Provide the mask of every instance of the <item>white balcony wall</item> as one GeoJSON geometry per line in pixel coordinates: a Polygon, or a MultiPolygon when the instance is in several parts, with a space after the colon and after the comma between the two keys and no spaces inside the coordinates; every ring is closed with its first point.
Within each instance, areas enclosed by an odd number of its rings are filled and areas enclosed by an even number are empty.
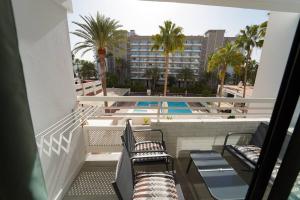
{"type": "Polygon", "coordinates": [[[288,58],[292,44],[299,19],[300,14],[296,13],[271,12],[269,18],[268,26],[263,48],[260,62],[260,66],[258,70],[253,93],[252,98],[276,98],[278,93],[281,82],[288,58]]]}
{"type": "MultiPolygon", "coordinates": [[[[23,66],[28,97],[35,134],[37,134],[51,125],[70,112],[74,107],[76,103],[76,98],[73,77],[68,25],[67,24],[67,9],[57,1],[49,0],[12,0],[14,10],[20,50],[23,66]]],[[[68,155],[63,153],[58,156],[53,156],[50,158],[44,155],[41,159],[48,195],[48,199],[60,199],[64,189],[72,180],[84,159],[84,147],[82,141],[81,134],[74,134],[73,142],[77,144],[76,149],[73,143],[68,155]]]]}

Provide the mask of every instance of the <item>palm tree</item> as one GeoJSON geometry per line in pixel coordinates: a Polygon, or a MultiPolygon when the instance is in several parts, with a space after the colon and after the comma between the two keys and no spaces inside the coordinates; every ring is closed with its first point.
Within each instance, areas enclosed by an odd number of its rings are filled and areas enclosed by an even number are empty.
{"type": "Polygon", "coordinates": [[[154,68],[147,69],[146,74],[145,72],[145,76],[151,79],[151,88],[154,92],[156,84],[160,77],[160,69],[158,67],[154,67],[154,68]]]}
{"type": "MultiPolygon", "coordinates": [[[[264,38],[266,34],[267,27],[268,23],[268,21],[266,21],[262,23],[259,25],[259,31],[258,31],[261,38],[264,38]]],[[[263,39],[262,42],[263,44],[263,39]]],[[[263,45],[262,43],[261,46],[263,45]]]]}
{"type": "Polygon", "coordinates": [[[228,67],[232,67],[236,73],[238,73],[240,69],[240,68],[244,61],[244,57],[243,55],[234,44],[230,43],[226,43],[225,47],[221,48],[214,53],[208,63],[208,72],[218,69],[218,76],[220,80],[221,84],[220,88],[218,92],[218,96],[221,97],[223,96],[223,90],[224,82],[227,70],[228,67]]]}
{"type": "Polygon", "coordinates": [[[185,88],[186,92],[185,92],[187,95],[187,82],[193,80],[194,80],[194,74],[192,69],[186,67],[184,68],[179,71],[178,78],[184,81],[185,88]]]}
{"type": "Polygon", "coordinates": [[[238,47],[242,49],[245,53],[244,73],[243,84],[244,84],[243,97],[245,98],[246,91],[247,73],[249,65],[250,65],[252,52],[255,47],[260,48],[263,46],[264,38],[266,31],[267,22],[265,22],[260,25],[256,25],[248,26],[243,30],[240,31],[240,34],[235,42],[238,47]]]}
{"type": "Polygon", "coordinates": [[[168,76],[169,60],[170,54],[176,51],[179,51],[184,49],[184,41],[185,37],[183,33],[182,32],[183,28],[178,26],[174,23],[170,21],[165,21],[163,26],[159,26],[160,32],[160,33],[153,36],[152,35],[152,39],[154,43],[151,49],[152,51],[162,49],[163,52],[162,52],[165,57],[164,81],[164,95],[165,97],[167,92],[168,76]]]}
{"type": "Polygon", "coordinates": [[[252,84],[254,85],[257,72],[257,71],[259,64],[256,60],[251,60],[249,63],[247,74],[248,74],[247,77],[248,77],[247,81],[251,82],[249,83],[252,84]]]}
{"type": "MultiPolygon", "coordinates": [[[[120,42],[124,40],[124,36],[123,31],[118,29],[122,26],[115,20],[100,14],[98,12],[95,18],[92,16],[80,16],[84,23],[72,22],[80,28],[71,33],[83,39],[84,40],[75,44],[74,53],[76,53],[83,50],[82,55],[89,51],[93,51],[97,53],[96,55],[99,59],[100,65],[99,74],[102,84],[103,95],[107,97],[106,80],[106,65],[105,60],[107,49],[112,49],[120,44],[120,42]]],[[[105,102],[105,106],[107,106],[107,102],[105,102]]]]}

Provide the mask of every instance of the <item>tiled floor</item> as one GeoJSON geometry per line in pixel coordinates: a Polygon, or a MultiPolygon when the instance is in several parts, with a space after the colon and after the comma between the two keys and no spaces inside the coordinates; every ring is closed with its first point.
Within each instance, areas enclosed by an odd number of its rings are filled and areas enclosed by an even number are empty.
{"type": "Polygon", "coordinates": [[[65,194],[64,200],[103,200],[113,200],[117,198],[113,189],[111,185],[112,180],[114,179],[116,162],[86,162],[82,168],[80,172],[74,181],[66,195],[65,194]]]}
{"type": "MultiPolygon", "coordinates": [[[[111,184],[114,178],[116,162],[86,162],[77,177],[74,181],[66,195],[65,194],[64,200],[94,200],[98,199],[105,200],[113,200],[117,198],[111,184]]],[[[192,167],[189,174],[185,174],[186,166],[187,168],[188,158],[178,158],[175,163],[176,173],[176,181],[180,184],[186,200],[212,200],[206,188],[197,172],[195,167],[192,167]]],[[[251,173],[241,166],[239,162],[233,158],[228,156],[226,158],[229,162],[237,171],[244,180],[249,183],[251,179],[251,173]]],[[[153,171],[160,169],[163,166],[151,166],[150,170],[153,171]]]]}

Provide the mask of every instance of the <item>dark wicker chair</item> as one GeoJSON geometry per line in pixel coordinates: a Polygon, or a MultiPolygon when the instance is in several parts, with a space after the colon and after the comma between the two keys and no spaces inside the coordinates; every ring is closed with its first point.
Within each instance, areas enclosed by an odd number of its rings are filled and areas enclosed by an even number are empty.
{"type": "Polygon", "coordinates": [[[229,132],[226,137],[224,143],[222,154],[223,156],[225,151],[226,150],[237,158],[249,167],[252,171],[255,167],[260,154],[261,149],[268,129],[268,124],[263,122],[261,122],[254,133],[245,133],[229,132]],[[252,136],[250,141],[248,144],[238,145],[228,145],[227,143],[230,136],[234,136],[235,135],[250,135],[252,136]]]}
{"type": "Polygon", "coordinates": [[[131,158],[134,158],[133,161],[136,164],[145,164],[146,161],[148,165],[151,161],[151,163],[156,164],[157,162],[164,163],[166,164],[167,170],[168,168],[168,163],[170,163],[168,159],[172,156],[168,155],[166,150],[165,143],[163,137],[163,132],[159,129],[150,129],[136,130],[132,130],[131,123],[130,125],[130,120],[127,120],[126,125],[126,127],[122,136],[121,136],[123,143],[128,151],[129,154],[131,158]],[[160,134],[160,140],[158,141],[141,141],[137,142],[135,135],[141,133],[154,134],[153,132],[160,134]]]}
{"type": "Polygon", "coordinates": [[[174,175],[174,171],[168,172],[139,172],[135,173],[132,164],[132,160],[136,158],[130,158],[127,150],[124,147],[117,165],[115,180],[112,184],[117,195],[120,200],[128,200],[151,199],[161,199],[180,200],[184,200],[180,185],[176,185],[174,175]]]}
{"type": "MultiPolygon", "coordinates": [[[[268,128],[268,123],[262,123],[264,122],[260,123],[255,133],[228,133],[225,139],[222,154],[223,155],[226,149],[229,153],[230,153],[236,157],[243,163],[247,166],[248,166],[250,170],[254,170],[257,164],[258,159],[260,155],[260,152],[264,142],[268,128]],[[233,135],[248,135],[252,135],[252,137],[249,143],[250,144],[238,145],[228,145],[227,142],[229,137],[233,135]]],[[[283,145],[281,149],[280,154],[271,175],[270,184],[271,182],[272,184],[276,177],[280,167],[282,159],[283,158],[289,143],[292,133],[288,131],[288,132],[283,143],[283,145]]]]}

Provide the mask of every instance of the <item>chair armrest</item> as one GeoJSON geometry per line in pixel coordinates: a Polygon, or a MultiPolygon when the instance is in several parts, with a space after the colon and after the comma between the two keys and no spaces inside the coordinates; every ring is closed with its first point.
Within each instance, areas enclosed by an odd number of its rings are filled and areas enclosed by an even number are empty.
{"type": "Polygon", "coordinates": [[[171,155],[164,153],[166,154],[158,155],[136,155],[131,157],[130,160],[133,161],[135,159],[151,158],[165,158],[171,161],[172,168],[172,172],[175,178],[174,167],[174,159],[171,155]]]}
{"type": "Polygon", "coordinates": [[[160,129],[139,129],[137,130],[133,130],[133,132],[138,132],[136,133],[141,132],[159,132],[161,135],[161,142],[164,143],[164,138],[163,140],[164,136],[163,131],[160,129]]]}
{"type": "Polygon", "coordinates": [[[130,153],[148,153],[161,152],[166,152],[166,150],[137,150],[139,151],[135,150],[134,151],[130,151],[130,153]]]}
{"type": "Polygon", "coordinates": [[[227,145],[228,138],[233,135],[252,135],[255,133],[245,132],[229,132],[226,136],[224,142],[222,152],[221,154],[223,155],[225,150],[225,148],[227,145]]]}

